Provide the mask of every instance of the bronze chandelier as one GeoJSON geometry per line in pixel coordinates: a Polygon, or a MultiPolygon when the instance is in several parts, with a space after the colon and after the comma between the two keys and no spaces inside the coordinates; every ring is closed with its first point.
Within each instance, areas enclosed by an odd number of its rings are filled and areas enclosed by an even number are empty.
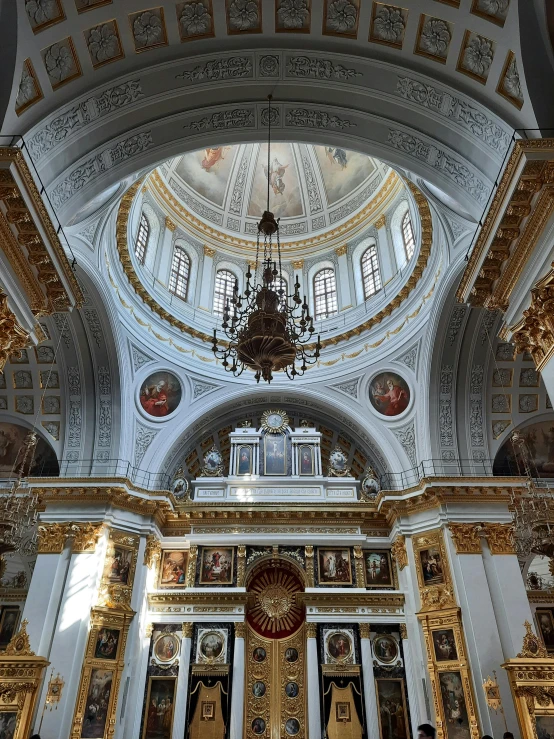
{"type": "Polygon", "coordinates": [[[256,260],[253,274],[250,265],[246,274],[247,284],[243,294],[239,294],[238,280],[236,280],[231,298],[227,300],[224,308],[221,327],[227,340],[222,348],[218,346],[217,330],[214,329],[212,350],[217,359],[221,360],[225,370],[239,377],[246,367],[255,372],[255,378],[258,384],[261,378],[270,384],[274,372],[284,371],[290,379],[303,375],[320,357],[321,343],[318,334],[316,344],[312,344],[315,331],[306,298],[300,299],[300,284],[296,276],[293,294],[287,294],[283,287],[286,283],[282,275],[281,252],[279,233],[279,221],[270,210],[271,153],[271,95],[268,95],[268,106],[267,208],[258,225],[256,260]]]}

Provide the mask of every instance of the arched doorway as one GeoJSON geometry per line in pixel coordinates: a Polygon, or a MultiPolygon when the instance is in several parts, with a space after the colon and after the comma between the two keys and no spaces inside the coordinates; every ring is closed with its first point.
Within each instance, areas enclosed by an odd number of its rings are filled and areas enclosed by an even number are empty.
{"type": "Polygon", "coordinates": [[[305,610],[302,600],[304,585],[303,572],[293,563],[282,558],[266,556],[260,559],[251,572],[247,582],[249,596],[247,610],[245,710],[245,739],[279,739],[286,737],[305,739],[307,734],[306,721],[306,661],[305,610]]]}

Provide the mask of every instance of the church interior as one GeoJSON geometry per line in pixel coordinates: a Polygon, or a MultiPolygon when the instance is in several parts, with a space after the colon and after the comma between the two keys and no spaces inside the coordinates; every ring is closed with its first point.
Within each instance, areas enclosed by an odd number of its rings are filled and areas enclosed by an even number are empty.
{"type": "Polygon", "coordinates": [[[0,739],[324,739],[554,739],[554,207],[554,4],[545,0],[0,0],[0,739]]]}

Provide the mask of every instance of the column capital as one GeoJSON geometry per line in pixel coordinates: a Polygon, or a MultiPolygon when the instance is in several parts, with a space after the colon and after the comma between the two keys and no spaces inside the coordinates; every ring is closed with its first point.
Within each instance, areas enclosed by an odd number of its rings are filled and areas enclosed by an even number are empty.
{"type": "Polygon", "coordinates": [[[306,630],[307,638],[310,639],[316,639],[317,637],[317,623],[313,622],[307,622],[306,625],[306,630]]]}
{"type": "Polygon", "coordinates": [[[481,539],[482,525],[478,523],[449,523],[448,525],[457,554],[482,554],[481,543],[481,539]]]}
{"type": "Polygon", "coordinates": [[[508,555],[515,554],[515,545],[513,533],[514,528],[512,524],[487,523],[482,526],[484,535],[486,538],[492,555],[508,555]]]}
{"type": "Polygon", "coordinates": [[[379,230],[380,229],[384,228],[386,225],[386,215],[384,214],[377,219],[374,223],[375,228],[379,230]]]}
{"type": "Polygon", "coordinates": [[[175,223],[167,216],[166,215],[165,222],[165,226],[169,231],[173,232],[175,231],[177,227],[175,223]]]}
{"type": "Polygon", "coordinates": [[[154,622],[150,622],[145,625],[145,629],[144,634],[146,638],[150,638],[152,636],[154,628],[154,622]]]}
{"type": "Polygon", "coordinates": [[[347,250],[348,248],[346,244],[345,244],[335,249],[335,252],[338,257],[343,256],[347,254],[347,250]]]}
{"type": "Polygon", "coordinates": [[[204,245],[203,250],[204,256],[206,256],[212,258],[214,257],[216,253],[215,249],[211,248],[206,245],[204,245]]]}
{"type": "Polygon", "coordinates": [[[297,269],[299,270],[303,269],[304,264],[304,260],[302,259],[294,261],[293,260],[292,265],[293,269],[297,269]]]}
{"type": "Polygon", "coordinates": [[[155,535],[149,535],[147,538],[144,554],[144,564],[150,569],[156,566],[161,557],[161,544],[155,535]]]}
{"type": "Polygon", "coordinates": [[[394,541],[391,547],[391,553],[394,560],[398,566],[401,572],[408,564],[407,552],[405,545],[405,537],[402,535],[398,535],[394,541]]]}
{"type": "Polygon", "coordinates": [[[405,640],[408,639],[407,627],[406,623],[400,623],[399,626],[400,635],[401,639],[405,640]]]}
{"type": "Polygon", "coordinates": [[[244,622],[235,622],[234,626],[235,628],[235,638],[244,639],[245,639],[246,633],[246,623],[244,622]]]}
{"type": "Polygon", "coordinates": [[[194,622],[183,622],[182,627],[182,634],[183,638],[186,638],[191,639],[193,635],[194,626],[194,622]]]}
{"type": "Polygon", "coordinates": [[[72,549],[73,553],[77,553],[94,552],[99,539],[103,530],[103,523],[73,523],[71,526],[70,535],[73,539],[72,549]]]}
{"type": "Polygon", "coordinates": [[[54,523],[52,524],[39,524],[38,529],[38,554],[60,554],[63,550],[68,537],[71,524],[67,523],[54,523]]]}
{"type": "Polygon", "coordinates": [[[360,638],[363,639],[368,639],[369,641],[370,635],[370,624],[367,622],[361,622],[363,623],[359,623],[359,630],[360,638]]]}

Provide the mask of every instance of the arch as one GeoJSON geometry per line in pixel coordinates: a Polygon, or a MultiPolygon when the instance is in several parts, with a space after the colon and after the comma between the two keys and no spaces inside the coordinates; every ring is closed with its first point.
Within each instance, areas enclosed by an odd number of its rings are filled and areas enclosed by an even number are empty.
{"type": "Polygon", "coordinates": [[[179,244],[175,243],[171,263],[169,281],[169,291],[176,296],[186,301],[188,296],[190,280],[191,266],[191,260],[185,248],[179,244]]]}
{"type": "Polygon", "coordinates": [[[283,552],[276,554],[268,552],[257,557],[250,564],[246,563],[245,578],[245,584],[247,591],[250,584],[259,572],[265,570],[268,565],[281,567],[296,574],[299,578],[305,587],[309,586],[306,574],[306,570],[292,557],[283,552]]]}
{"type": "Polygon", "coordinates": [[[334,267],[323,267],[314,274],[311,285],[313,298],[313,316],[315,321],[322,320],[336,316],[338,313],[338,294],[336,272],[334,267]]]}

